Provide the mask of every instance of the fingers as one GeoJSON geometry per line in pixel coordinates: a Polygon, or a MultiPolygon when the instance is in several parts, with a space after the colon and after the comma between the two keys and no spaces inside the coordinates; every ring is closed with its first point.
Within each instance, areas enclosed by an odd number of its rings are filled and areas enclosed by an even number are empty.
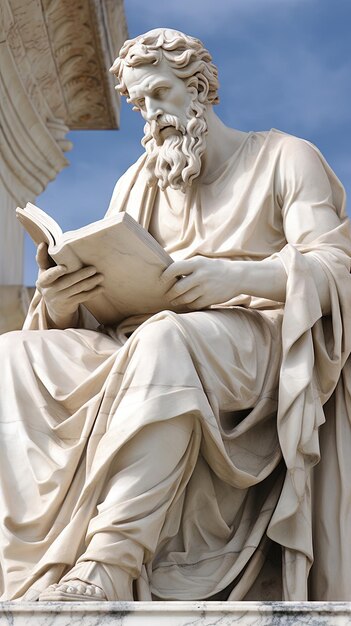
{"type": "Polygon", "coordinates": [[[54,262],[51,258],[48,253],[48,247],[46,243],[42,242],[43,243],[40,243],[37,249],[36,257],[36,261],[38,265],[41,270],[46,270],[56,265],[55,264],[54,262]]]}
{"type": "Polygon", "coordinates": [[[185,294],[191,290],[195,288],[200,289],[196,275],[191,274],[188,276],[184,276],[178,279],[177,281],[166,293],[167,298],[171,300],[172,302],[185,294]]]}
{"type": "MultiPolygon", "coordinates": [[[[93,276],[88,276],[88,277],[73,283],[60,288],[60,291],[64,291],[65,297],[70,298],[78,294],[82,294],[85,292],[91,292],[95,287],[99,286],[103,282],[104,278],[102,274],[95,273],[93,276]]],[[[67,277],[65,277],[59,282],[64,284],[67,277]]]]}
{"type": "Polygon", "coordinates": [[[179,296],[174,298],[171,300],[171,304],[175,306],[179,305],[183,305],[185,304],[187,305],[192,304],[199,300],[203,295],[202,290],[200,286],[196,286],[196,287],[179,296]]]}
{"type": "Polygon", "coordinates": [[[37,287],[45,301],[49,316],[58,327],[67,327],[70,323],[72,316],[76,314],[79,304],[84,302],[99,295],[104,289],[101,284],[104,278],[102,274],[96,274],[96,268],[92,266],[86,267],[74,272],[67,273],[67,268],[63,266],[57,266],[44,271],[37,281],[37,287]]]}
{"type": "Polygon", "coordinates": [[[50,268],[41,274],[37,282],[37,286],[38,290],[47,288],[51,286],[55,283],[55,289],[60,290],[66,289],[68,287],[96,274],[96,268],[92,266],[85,267],[75,272],[67,273],[67,268],[63,265],[57,265],[56,267],[50,268]]]}
{"type": "Polygon", "coordinates": [[[39,291],[50,286],[55,282],[63,275],[67,272],[67,267],[59,265],[45,270],[40,274],[36,284],[36,286],[39,291]]]}
{"type": "Polygon", "coordinates": [[[172,282],[181,276],[186,276],[192,273],[194,269],[194,263],[195,259],[190,259],[188,260],[180,261],[172,263],[161,275],[161,280],[165,282],[172,282]]]}
{"type": "Polygon", "coordinates": [[[204,295],[201,277],[201,260],[195,257],[188,260],[175,262],[166,269],[162,275],[161,280],[172,284],[166,293],[168,299],[173,306],[192,305],[200,299],[204,295]],[[174,285],[172,281],[176,281],[174,285]]]}
{"type": "Polygon", "coordinates": [[[69,297],[70,303],[76,304],[78,305],[98,296],[99,295],[104,291],[104,286],[102,285],[97,285],[97,286],[86,291],[77,292],[76,294],[69,297]]]}

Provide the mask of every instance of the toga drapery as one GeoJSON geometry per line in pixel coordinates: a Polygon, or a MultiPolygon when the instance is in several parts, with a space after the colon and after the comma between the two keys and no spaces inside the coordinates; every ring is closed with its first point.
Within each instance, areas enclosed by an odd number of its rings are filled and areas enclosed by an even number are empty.
{"type": "Polygon", "coordinates": [[[180,314],[165,310],[148,318],[128,318],[116,328],[96,329],[81,310],[81,329],[47,330],[45,304],[36,293],[23,331],[1,336],[0,423],[0,589],[2,599],[34,599],[50,584],[56,582],[78,561],[84,569],[84,560],[104,562],[112,574],[116,565],[136,579],[135,598],[186,599],[214,598],[223,591],[229,599],[351,600],[351,487],[350,366],[351,318],[350,240],[342,186],[318,151],[309,143],[275,131],[249,134],[239,149],[205,184],[195,182],[188,193],[147,187],[144,171],[144,155],[117,183],[108,214],[126,210],[151,231],[175,260],[201,255],[211,258],[258,260],[279,256],[287,274],[286,303],[282,304],[243,295],[209,310],[180,314]],[[173,445],[162,425],[175,421],[193,429],[175,470],[151,484],[136,460],[130,471],[119,465],[136,438],[152,424],[160,423],[160,439],[152,444],[151,465],[163,464],[173,445]],[[328,280],[332,314],[323,317],[310,263],[320,264],[328,280]],[[335,230],[314,237],[314,226],[332,209],[339,217],[335,230]],[[271,559],[272,547],[281,547],[281,558],[271,559]],[[127,476],[125,491],[117,472],[127,476]],[[131,499],[129,480],[138,495],[131,499]],[[271,576],[271,590],[262,572],[271,576]]]}

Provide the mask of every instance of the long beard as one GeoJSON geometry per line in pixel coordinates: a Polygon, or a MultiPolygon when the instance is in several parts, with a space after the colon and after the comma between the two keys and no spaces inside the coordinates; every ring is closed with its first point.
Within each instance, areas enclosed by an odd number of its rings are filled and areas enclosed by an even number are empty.
{"type": "Polygon", "coordinates": [[[185,192],[195,178],[200,174],[201,166],[201,159],[206,147],[206,140],[207,126],[204,115],[206,107],[194,98],[187,112],[187,124],[185,129],[175,116],[165,115],[150,124],[146,123],[144,130],[144,137],[142,143],[147,153],[146,169],[148,186],[152,186],[156,184],[163,190],[169,186],[174,189],[179,189],[185,192]],[[166,137],[162,143],[160,128],[166,125],[174,126],[177,132],[166,137]]]}

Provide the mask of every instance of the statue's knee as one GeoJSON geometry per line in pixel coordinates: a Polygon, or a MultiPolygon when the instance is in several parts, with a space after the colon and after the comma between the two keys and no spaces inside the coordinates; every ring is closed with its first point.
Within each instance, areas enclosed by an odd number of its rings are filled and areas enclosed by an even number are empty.
{"type": "Polygon", "coordinates": [[[23,331],[17,330],[19,331],[13,331],[0,335],[0,355],[10,355],[13,351],[17,349],[18,345],[22,345],[23,341],[23,331]]]}
{"type": "Polygon", "coordinates": [[[181,331],[172,319],[164,318],[145,325],[140,331],[138,335],[138,342],[140,347],[145,350],[157,353],[161,353],[165,351],[174,350],[179,343],[183,343],[183,339],[181,331]]]}
{"type": "Polygon", "coordinates": [[[16,359],[26,345],[35,346],[40,340],[40,331],[26,330],[16,330],[0,335],[0,358],[1,360],[12,357],[16,359]]]}

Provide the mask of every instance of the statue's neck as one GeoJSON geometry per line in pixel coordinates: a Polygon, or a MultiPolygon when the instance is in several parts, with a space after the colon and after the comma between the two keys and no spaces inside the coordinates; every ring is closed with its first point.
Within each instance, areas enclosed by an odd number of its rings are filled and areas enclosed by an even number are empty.
{"type": "Polygon", "coordinates": [[[214,172],[235,153],[247,136],[247,133],[227,127],[215,113],[212,106],[207,106],[206,119],[208,128],[208,132],[206,136],[206,149],[203,158],[203,164],[200,176],[200,180],[204,182],[211,177],[214,172]]]}

